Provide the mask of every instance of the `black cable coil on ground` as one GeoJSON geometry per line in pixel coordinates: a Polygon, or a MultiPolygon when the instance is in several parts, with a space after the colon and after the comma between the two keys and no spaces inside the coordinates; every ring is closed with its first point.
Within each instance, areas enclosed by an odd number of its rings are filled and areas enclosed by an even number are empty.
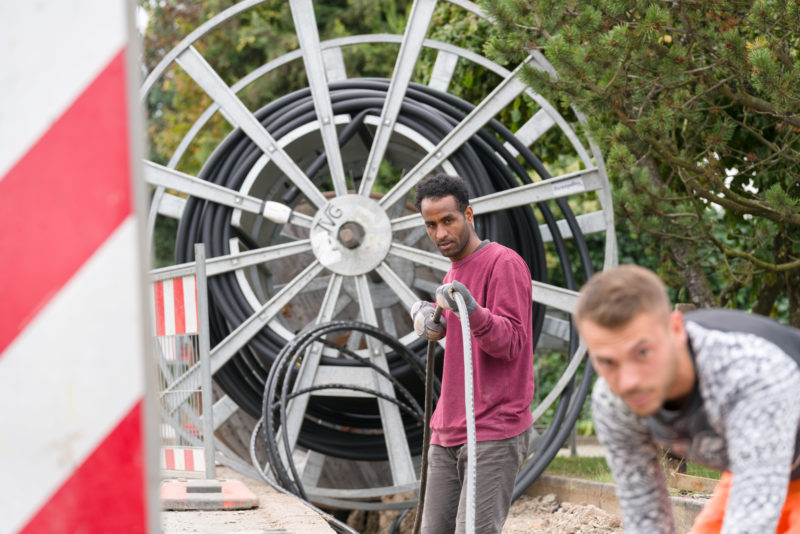
{"type": "Polygon", "coordinates": [[[287,489],[306,499],[305,491],[291,459],[288,466],[284,466],[279,450],[281,446],[287,458],[291,458],[292,450],[286,433],[282,432],[282,441],[279,445],[274,438],[279,428],[286,428],[286,409],[290,400],[299,396],[326,389],[348,389],[360,391],[396,404],[411,421],[411,428],[421,429],[424,415],[421,407],[409,390],[393,376],[374,364],[371,359],[360,356],[355,352],[324,337],[330,334],[344,332],[358,332],[373,339],[390,349],[407,363],[422,385],[425,381],[425,371],[423,361],[387,333],[371,325],[354,321],[335,321],[315,326],[303,332],[285,346],[276,358],[265,385],[261,415],[265,423],[265,444],[270,466],[279,482],[287,489]],[[338,357],[346,359],[352,364],[370,368],[388,380],[394,388],[396,396],[392,397],[370,388],[334,383],[311,386],[292,392],[292,387],[305,352],[314,343],[320,343],[338,353],[338,357]]]}
{"type": "MultiPolygon", "coordinates": [[[[272,478],[265,473],[257,459],[256,447],[258,430],[263,426],[264,442],[269,467],[274,477],[274,483],[304,501],[309,502],[293,459],[292,448],[286,431],[281,433],[281,443],[275,440],[278,428],[287,429],[287,406],[292,399],[318,391],[329,389],[349,389],[364,392],[395,404],[420,427],[424,421],[424,413],[414,397],[396,378],[373,363],[370,358],[365,358],[344,346],[324,338],[330,334],[359,332],[390,348],[407,363],[416,377],[424,384],[426,378],[424,363],[396,339],[376,327],[356,321],[335,321],[317,325],[305,330],[287,344],[276,357],[265,384],[261,418],[252,435],[250,453],[254,464],[265,479],[272,483],[272,478]],[[314,343],[319,343],[336,352],[338,358],[343,358],[356,365],[370,368],[389,381],[393,386],[396,396],[389,396],[373,389],[343,384],[321,384],[292,391],[304,356],[314,343]],[[286,465],[281,456],[281,447],[287,461],[286,465]]],[[[434,399],[438,398],[440,383],[434,380],[434,399]]],[[[341,525],[336,522],[330,522],[336,531],[341,531],[341,525]]],[[[392,533],[402,518],[398,518],[391,529],[392,533]]]]}
{"type": "MultiPolygon", "coordinates": [[[[497,120],[492,120],[448,159],[468,183],[474,198],[532,182],[527,172],[534,170],[543,180],[550,177],[540,160],[497,120]],[[522,156],[522,163],[503,146],[506,141],[522,156]]],[[[338,427],[380,429],[380,417],[374,406],[356,399],[311,399],[298,444],[327,455],[350,459],[385,460],[386,452],[382,437],[340,431],[338,427]]],[[[271,366],[288,342],[267,326],[214,375],[217,382],[238,405],[254,417],[260,416],[263,390],[271,366]]],[[[245,241],[251,240],[230,224],[231,208],[189,197],[176,235],[176,263],[193,260],[193,243],[205,242],[209,258],[230,253],[229,239],[235,234],[245,241]]],[[[525,206],[475,217],[477,234],[515,249],[528,264],[534,280],[545,282],[547,277],[544,246],[533,209],[525,206]]],[[[454,96],[413,83],[409,88],[397,120],[436,144],[475,107],[454,96]]],[[[334,114],[353,116],[352,122],[340,131],[339,142],[343,147],[355,134],[365,138],[369,147],[372,133],[364,122],[366,115],[380,116],[390,81],[385,79],[353,79],[329,85],[334,114]]],[[[566,438],[579,413],[591,383],[592,371],[588,363],[577,391],[572,383],[565,389],[553,421],[541,441],[546,445],[524,469],[515,490],[515,498],[541,473],[566,438]]],[[[262,151],[239,130],[235,130],[217,148],[200,173],[201,178],[237,191],[262,151]]],[[[212,344],[217,344],[254,312],[231,272],[208,279],[212,344]]],[[[254,114],[274,138],[278,139],[302,125],[317,120],[309,89],[280,97],[254,114]]],[[[536,205],[551,234],[567,289],[577,289],[572,262],[553,213],[545,202],[536,205]]],[[[555,201],[570,230],[585,278],[593,273],[587,244],[566,199],[555,201]]],[[[412,393],[419,404],[423,394],[409,365],[396,350],[387,356],[391,375],[412,393]]],[[[412,416],[404,416],[412,454],[420,453],[422,431],[412,416]]],[[[317,185],[324,179],[325,155],[323,151],[305,171],[317,185]]],[[[544,319],[544,307],[536,303],[533,314],[534,342],[538,339],[544,319]]],[[[301,192],[291,186],[279,200],[294,207],[301,201],[301,192]]],[[[425,343],[421,339],[407,348],[420,359],[425,351],[425,343]]],[[[353,365],[346,360],[323,359],[325,365],[353,365]]],[[[577,348],[577,335],[571,330],[570,354],[577,348]]]]}

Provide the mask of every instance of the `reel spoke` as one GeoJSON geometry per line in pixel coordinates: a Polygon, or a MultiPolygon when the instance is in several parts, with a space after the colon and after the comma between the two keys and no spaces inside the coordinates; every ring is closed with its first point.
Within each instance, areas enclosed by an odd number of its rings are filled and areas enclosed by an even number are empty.
{"type": "Polygon", "coordinates": [[[522,67],[523,63],[488,96],[458,125],[438,144],[436,148],[423,159],[381,199],[381,205],[390,206],[400,200],[405,198],[409,191],[426,175],[434,171],[441,161],[449,156],[463,145],[482,127],[513,100],[523,92],[527,86],[515,75],[522,67]]]}
{"type": "Polygon", "coordinates": [[[327,159],[327,163],[336,194],[340,196],[347,193],[347,188],[342,160],[328,87],[313,5],[311,0],[294,0],[290,5],[308,79],[313,101],[317,116],[327,159]]]}
{"type": "Polygon", "coordinates": [[[264,152],[268,154],[297,187],[301,189],[308,199],[318,207],[322,207],[327,202],[317,188],[284,150],[279,147],[277,143],[220,77],[193,46],[179,55],[177,61],[187,72],[220,107],[232,121],[234,125],[242,129],[264,152]]]}
{"type": "Polygon", "coordinates": [[[416,0],[413,5],[400,48],[385,101],[364,170],[359,194],[367,195],[371,192],[378,173],[379,165],[383,159],[407,89],[436,5],[436,0],[416,0]]]}

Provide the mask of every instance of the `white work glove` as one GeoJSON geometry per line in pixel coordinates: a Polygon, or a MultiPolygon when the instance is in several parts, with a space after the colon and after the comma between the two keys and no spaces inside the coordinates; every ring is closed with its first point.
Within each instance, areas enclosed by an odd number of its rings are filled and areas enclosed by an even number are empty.
{"type": "Polygon", "coordinates": [[[435,308],[431,303],[424,301],[416,301],[411,308],[410,313],[416,334],[430,341],[437,341],[445,337],[446,329],[446,320],[441,316],[439,322],[435,322],[433,319],[435,308]]]}
{"type": "Polygon", "coordinates": [[[439,286],[436,291],[436,302],[441,308],[453,311],[458,315],[458,307],[455,298],[455,293],[459,293],[463,297],[466,307],[468,315],[471,315],[477,307],[477,303],[467,288],[461,283],[457,281],[456,281],[439,286]]]}

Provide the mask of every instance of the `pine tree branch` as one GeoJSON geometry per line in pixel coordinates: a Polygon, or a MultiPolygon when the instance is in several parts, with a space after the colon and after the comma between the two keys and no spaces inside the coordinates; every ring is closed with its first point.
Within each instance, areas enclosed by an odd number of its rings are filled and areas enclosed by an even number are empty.
{"type": "Polygon", "coordinates": [[[730,117],[730,119],[758,139],[771,150],[773,156],[779,156],[783,155],[783,157],[799,165],[800,165],[800,158],[793,157],[789,152],[793,142],[784,143],[784,147],[781,147],[764,138],[760,131],[733,117],[730,117]]]}
{"type": "MultiPolygon", "coordinates": [[[[784,214],[773,210],[765,206],[760,202],[747,199],[726,188],[725,196],[719,196],[710,191],[708,191],[695,179],[681,173],[681,177],[685,185],[692,188],[697,195],[726,209],[739,214],[749,214],[763,217],[774,221],[787,223],[793,225],[800,225],[800,214],[784,214]]],[[[715,183],[721,183],[717,179],[715,183]]]]}
{"type": "Polygon", "coordinates": [[[687,16],[685,10],[685,2],[678,2],[679,10],[679,17],[683,26],[684,30],[688,36],[695,37],[695,31],[692,25],[690,20],[687,16]]]}
{"type": "Polygon", "coordinates": [[[691,298],[691,302],[699,307],[713,307],[718,305],[718,302],[711,290],[708,279],[701,265],[698,264],[695,256],[696,248],[691,246],[690,242],[682,241],[674,241],[668,245],[669,252],[672,256],[673,260],[681,273],[687,289],[691,298]]]}
{"type": "MultiPolygon", "coordinates": [[[[686,102],[681,106],[686,110],[693,101],[699,98],[704,97],[724,84],[726,84],[733,79],[733,75],[722,80],[717,83],[707,87],[707,89],[702,92],[695,95],[686,102]]],[[[713,106],[712,102],[708,104],[713,106]]]]}
{"type": "MultiPolygon", "coordinates": [[[[760,202],[747,199],[725,188],[730,193],[721,197],[703,188],[697,180],[683,173],[679,173],[681,179],[685,185],[690,187],[699,196],[717,204],[736,213],[758,215],[779,222],[784,222],[794,225],[800,225],[800,214],[784,214],[771,209],[760,202]]],[[[636,124],[625,113],[619,106],[609,102],[610,107],[620,119],[640,140],[650,145],[661,158],[666,162],[693,175],[697,172],[698,166],[673,155],[673,151],[662,145],[662,143],[654,138],[642,134],[636,124]]],[[[585,85],[595,92],[599,91],[598,87],[590,82],[585,85]]]]}
{"type": "Polygon", "coordinates": [[[768,102],[742,91],[733,91],[728,84],[720,86],[720,90],[724,96],[738,103],[759,111],[773,116],[784,122],[800,128],[800,115],[791,113],[787,111],[782,111],[775,108],[768,102]]]}
{"type": "MultiPolygon", "coordinates": [[[[726,265],[728,256],[747,260],[750,264],[758,266],[768,271],[778,273],[791,271],[800,267],[800,260],[790,262],[778,263],[770,263],[762,260],[749,253],[736,250],[726,245],[712,234],[709,227],[700,224],[701,232],[722,252],[725,257],[726,265]]],[[[694,202],[695,209],[699,218],[702,218],[702,207],[698,202],[694,202]]],[[[730,272],[734,271],[730,265],[728,265],[730,272]]]]}
{"type": "Polygon", "coordinates": [[[551,34],[545,29],[540,16],[534,9],[532,14],[536,23],[539,27],[539,29],[544,37],[548,40],[552,38],[551,34]]]}
{"type": "Polygon", "coordinates": [[[612,86],[613,86],[617,79],[625,64],[627,63],[630,56],[628,51],[626,51],[626,55],[624,59],[620,61],[617,69],[613,75],[611,79],[602,90],[605,95],[612,86]]]}
{"type": "Polygon", "coordinates": [[[696,219],[697,217],[695,213],[683,212],[677,212],[675,213],[664,213],[658,214],[661,216],[665,218],[678,218],[691,217],[696,219]]]}
{"type": "Polygon", "coordinates": [[[792,59],[782,50],[780,45],[783,40],[777,35],[773,32],[769,30],[768,35],[774,39],[779,42],[772,51],[775,55],[777,59],[781,62],[788,71],[791,71],[794,67],[794,63],[792,59]]]}
{"type": "Polygon", "coordinates": [[[740,251],[730,248],[710,233],[706,233],[709,238],[720,250],[724,255],[744,259],[751,263],[771,272],[781,273],[791,271],[796,269],[800,269],[800,259],[794,261],[782,263],[771,263],[764,261],[749,253],[740,251]]]}

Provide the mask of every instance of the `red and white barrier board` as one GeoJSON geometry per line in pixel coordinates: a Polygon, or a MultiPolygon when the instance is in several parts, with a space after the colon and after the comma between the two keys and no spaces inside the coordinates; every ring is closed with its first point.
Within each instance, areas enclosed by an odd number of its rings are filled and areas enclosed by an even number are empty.
{"type": "Polygon", "coordinates": [[[189,334],[198,334],[198,311],[197,302],[196,279],[194,275],[190,275],[166,280],[158,281],[153,284],[155,319],[155,331],[157,336],[189,334]]]}
{"type": "Polygon", "coordinates": [[[193,447],[166,447],[161,449],[160,464],[161,469],[172,471],[201,472],[205,472],[205,454],[203,448],[193,447]]]}
{"type": "Polygon", "coordinates": [[[0,480],[0,533],[145,532],[153,529],[155,513],[148,505],[148,470],[143,436],[145,343],[144,288],[138,220],[133,205],[130,99],[137,99],[135,81],[128,77],[127,52],[134,5],[124,0],[41,1],[3,2],[0,41],[0,285],[0,480]]]}

